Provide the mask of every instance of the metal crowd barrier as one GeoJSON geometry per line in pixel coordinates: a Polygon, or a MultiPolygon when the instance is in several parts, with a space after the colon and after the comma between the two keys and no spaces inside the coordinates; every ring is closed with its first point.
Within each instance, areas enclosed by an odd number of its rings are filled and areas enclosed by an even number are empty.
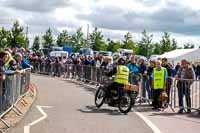
{"type": "Polygon", "coordinates": [[[13,107],[15,107],[17,111],[18,110],[15,106],[14,104],[16,103],[21,96],[25,94],[28,90],[29,85],[28,85],[30,82],[30,69],[26,69],[23,74],[18,75],[14,74],[5,75],[5,79],[1,78],[0,81],[0,117],[1,115],[0,120],[4,122],[5,125],[9,127],[1,118],[4,113],[13,107]]]}
{"type": "Polygon", "coordinates": [[[33,72],[40,74],[43,74],[51,76],[59,76],[57,77],[64,76],[66,78],[68,78],[82,80],[89,82],[98,83],[102,80],[101,78],[105,71],[106,70],[102,69],[93,66],[79,65],[70,64],[52,63],[48,64],[44,63],[40,63],[42,64],[38,64],[32,65],[36,67],[33,72]]]}
{"type": "MultiPolygon", "coordinates": [[[[169,97],[168,103],[171,108],[178,108],[182,102],[183,101],[184,110],[185,109],[192,109],[200,111],[200,80],[184,80],[180,82],[179,78],[175,80],[175,79],[171,77],[167,81],[165,89],[169,97]],[[176,85],[180,84],[179,85],[179,86],[176,85]],[[190,84],[187,83],[189,82],[190,84]]],[[[40,64],[36,67],[39,69],[38,73],[43,74],[47,74],[53,76],[62,76],[65,78],[75,79],[87,82],[96,83],[94,84],[102,83],[103,81],[102,77],[105,75],[106,69],[94,67],[95,66],[86,65],[82,65],[76,64],[78,65],[72,64],[59,64],[51,63],[53,64],[48,64],[42,63],[44,64],[40,64]]],[[[141,92],[144,93],[151,93],[146,100],[150,100],[152,96],[152,90],[151,83],[149,83],[150,91],[151,92],[141,92]]]]}
{"type": "Polygon", "coordinates": [[[174,79],[171,90],[170,97],[170,104],[172,107],[173,108],[183,108],[186,112],[186,109],[195,110],[200,111],[200,80],[182,79],[174,79]]]}

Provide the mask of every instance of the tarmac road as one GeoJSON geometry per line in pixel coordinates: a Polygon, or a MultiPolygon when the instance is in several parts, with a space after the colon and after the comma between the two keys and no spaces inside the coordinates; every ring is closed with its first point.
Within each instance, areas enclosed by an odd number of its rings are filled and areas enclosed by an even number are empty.
{"type": "Polygon", "coordinates": [[[94,90],[85,88],[82,86],[62,80],[56,78],[52,78],[41,76],[32,75],[32,82],[36,84],[38,88],[38,95],[36,100],[30,111],[24,119],[15,127],[9,130],[9,133],[24,133],[24,126],[25,126],[41,117],[42,115],[36,107],[37,105],[46,106],[51,106],[54,108],[44,109],[48,116],[45,120],[41,121],[30,127],[30,133],[134,133],[152,133],[153,131],[146,125],[144,121],[137,116],[134,112],[131,112],[127,115],[123,115],[116,111],[116,108],[111,108],[104,105],[101,109],[97,110],[94,106],[94,90]]]}

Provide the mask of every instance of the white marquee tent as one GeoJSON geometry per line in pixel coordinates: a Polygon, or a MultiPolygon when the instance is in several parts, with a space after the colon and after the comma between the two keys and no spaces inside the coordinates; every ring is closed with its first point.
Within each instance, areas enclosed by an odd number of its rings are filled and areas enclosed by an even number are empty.
{"type": "Polygon", "coordinates": [[[158,56],[161,58],[162,58],[166,57],[169,61],[170,62],[174,65],[175,65],[183,59],[185,59],[191,62],[200,62],[200,49],[177,49],[169,52],[163,53],[165,54],[158,56]]]}

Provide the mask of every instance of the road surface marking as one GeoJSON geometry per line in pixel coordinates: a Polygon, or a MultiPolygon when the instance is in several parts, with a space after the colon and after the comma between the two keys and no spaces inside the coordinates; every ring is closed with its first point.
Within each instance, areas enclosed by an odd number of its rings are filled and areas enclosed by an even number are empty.
{"type": "Polygon", "coordinates": [[[44,111],[42,108],[52,108],[52,106],[40,106],[38,105],[36,106],[39,111],[43,116],[36,120],[26,126],[24,126],[24,133],[30,133],[30,127],[34,125],[47,118],[48,116],[44,111]]]}
{"type": "Polygon", "coordinates": [[[148,126],[152,129],[154,133],[162,133],[152,122],[141,113],[139,112],[135,112],[135,114],[139,116],[148,126]]]}

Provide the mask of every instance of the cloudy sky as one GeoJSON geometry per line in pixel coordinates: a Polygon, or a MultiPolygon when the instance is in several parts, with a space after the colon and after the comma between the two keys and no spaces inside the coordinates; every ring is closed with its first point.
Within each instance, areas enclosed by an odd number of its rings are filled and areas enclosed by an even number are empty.
{"type": "Polygon", "coordinates": [[[200,39],[200,1],[196,0],[0,0],[0,26],[3,26],[9,29],[14,21],[17,20],[24,26],[29,26],[29,37],[32,39],[36,35],[42,35],[48,27],[52,27],[54,35],[56,35],[65,28],[71,33],[75,32],[78,27],[82,27],[85,34],[87,30],[87,24],[91,25],[90,26],[90,33],[93,29],[93,27],[98,27],[103,33],[105,37],[109,37],[113,39],[122,39],[124,34],[128,31],[132,32],[134,36],[137,41],[141,36],[141,32],[145,29],[149,32],[154,33],[154,40],[156,41],[160,39],[164,31],[170,32],[172,36],[177,39],[180,45],[188,42],[199,43],[200,39]]]}

